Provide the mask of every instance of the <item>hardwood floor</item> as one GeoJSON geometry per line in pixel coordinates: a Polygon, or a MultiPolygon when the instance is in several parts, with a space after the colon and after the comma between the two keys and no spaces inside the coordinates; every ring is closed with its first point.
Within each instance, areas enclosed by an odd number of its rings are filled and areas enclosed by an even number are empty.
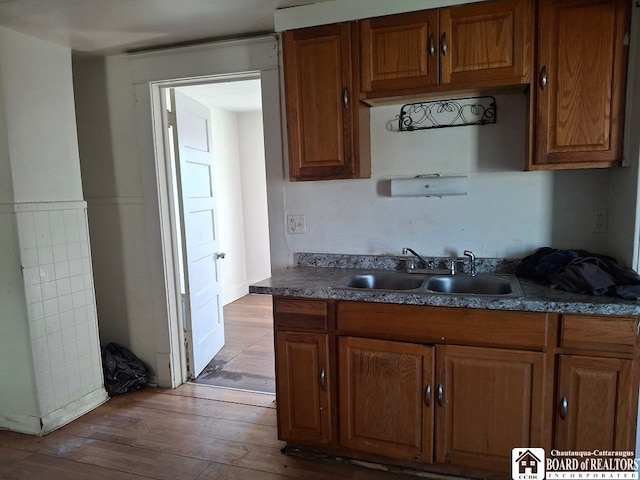
{"type": "Polygon", "coordinates": [[[253,295],[249,294],[229,304],[224,307],[225,337],[225,345],[199,376],[194,381],[198,383],[262,392],[275,393],[275,371],[272,306],[272,297],[267,295],[253,295]]]}
{"type": "Polygon", "coordinates": [[[319,480],[342,479],[367,480],[397,480],[415,478],[407,475],[377,471],[355,465],[326,462],[283,455],[279,450],[284,444],[277,440],[274,399],[272,395],[238,391],[193,384],[185,384],[174,390],[150,388],[116,397],[70,424],[42,438],[0,430],[0,479],[24,480],[43,479],[66,480],[72,479],[111,480],[157,479],[176,480],[237,479],[268,480],[305,478],[319,480]]]}

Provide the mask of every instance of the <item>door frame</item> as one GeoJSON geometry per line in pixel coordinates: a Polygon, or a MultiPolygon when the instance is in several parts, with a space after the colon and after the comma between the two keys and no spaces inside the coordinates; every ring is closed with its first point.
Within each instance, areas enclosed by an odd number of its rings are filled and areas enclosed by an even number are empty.
{"type": "MultiPolygon", "coordinates": [[[[165,271],[170,274],[166,277],[175,279],[167,290],[169,296],[175,295],[175,299],[169,299],[170,303],[176,302],[178,307],[176,317],[180,355],[180,372],[181,384],[191,379],[188,369],[189,355],[186,349],[187,340],[185,333],[187,325],[182,299],[180,272],[180,258],[179,240],[177,236],[177,224],[181,222],[181,218],[184,214],[180,206],[176,204],[173,183],[172,162],[174,162],[171,152],[167,98],[166,92],[172,88],[237,81],[260,79],[260,72],[243,72],[245,73],[214,75],[197,79],[180,79],[151,83],[153,106],[159,110],[160,118],[160,130],[155,130],[154,134],[159,140],[162,136],[162,141],[157,146],[156,157],[157,167],[164,169],[164,182],[166,182],[158,192],[166,193],[167,216],[160,218],[162,230],[169,229],[170,241],[165,250],[165,271]]],[[[180,169],[179,165],[175,165],[176,172],[180,169]]]]}
{"type": "MultiPolygon", "coordinates": [[[[162,252],[161,261],[149,251],[151,272],[165,288],[153,294],[153,319],[158,385],[173,388],[187,381],[186,363],[177,260],[177,251],[174,225],[175,219],[171,183],[171,177],[167,175],[167,136],[163,134],[163,125],[167,123],[166,110],[163,106],[163,90],[168,87],[209,83],[213,79],[220,81],[246,78],[251,75],[260,77],[262,90],[269,226],[272,269],[286,267],[288,260],[285,247],[284,192],[283,133],[281,115],[280,49],[277,35],[258,38],[223,42],[130,55],[133,92],[136,102],[138,146],[142,165],[143,185],[145,196],[146,231],[151,238],[156,238],[162,252]]],[[[123,61],[121,57],[113,61],[123,61]]]]}

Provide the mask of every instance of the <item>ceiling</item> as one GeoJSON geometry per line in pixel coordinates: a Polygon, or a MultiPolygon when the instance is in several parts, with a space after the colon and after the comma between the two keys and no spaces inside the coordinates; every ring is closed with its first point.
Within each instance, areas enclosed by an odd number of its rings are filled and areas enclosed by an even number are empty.
{"type": "Polygon", "coordinates": [[[261,111],[262,106],[261,97],[261,85],[259,79],[214,83],[182,87],[176,88],[200,102],[208,106],[236,113],[241,113],[261,111]]]}
{"type": "Polygon", "coordinates": [[[245,37],[274,31],[274,14],[276,9],[331,0],[0,0],[0,25],[32,36],[68,47],[75,51],[90,54],[108,55],[208,40],[245,37]]]}

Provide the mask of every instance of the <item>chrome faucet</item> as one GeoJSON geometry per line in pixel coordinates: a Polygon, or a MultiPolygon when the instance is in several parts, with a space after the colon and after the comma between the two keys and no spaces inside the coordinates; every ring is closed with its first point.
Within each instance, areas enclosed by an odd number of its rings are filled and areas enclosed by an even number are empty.
{"type": "MultiPolygon", "coordinates": [[[[421,256],[412,249],[406,247],[402,249],[402,255],[406,255],[410,253],[416,257],[423,263],[425,268],[433,268],[433,263],[428,261],[421,256]]],[[[410,265],[409,270],[411,270],[415,267],[411,266],[410,265]]]]}
{"type": "Polygon", "coordinates": [[[469,275],[473,276],[477,276],[476,275],[475,254],[470,251],[466,250],[463,252],[464,256],[468,256],[470,259],[470,270],[469,275]]]}

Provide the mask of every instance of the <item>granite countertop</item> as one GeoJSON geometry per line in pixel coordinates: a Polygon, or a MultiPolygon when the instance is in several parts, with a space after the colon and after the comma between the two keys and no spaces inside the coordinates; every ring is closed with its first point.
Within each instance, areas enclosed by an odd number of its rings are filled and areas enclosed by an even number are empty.
{"type": "MultiPolygon", "coordinates": [[[[357,261],[344,260],[353,257],[341,256],[341,261],[317,261],[318,257],[300,257],[307,254],[298,254],[299,265],[276,273],[271,277],[250,286],[249,293],[308,298],[433,306],[519,311],[611,315],[640,315],[640,302],[632,301],[610,296],[596,296],[585,294],[575,294],[541,285],[525,279],[519,279],[524,293],[522,297],[503,296],[446,294],[340,288],[346,279],[352,275],[377,271],[399,270],[398,263],[392,265],[388,257],[384,257],[382,262],[370,261],[371,257],[359,256],[357,261]]],[[[478,262],[479,272],[508,273],[514,262],[500,260],[491,262],[486,260],[478,262]]]]}

